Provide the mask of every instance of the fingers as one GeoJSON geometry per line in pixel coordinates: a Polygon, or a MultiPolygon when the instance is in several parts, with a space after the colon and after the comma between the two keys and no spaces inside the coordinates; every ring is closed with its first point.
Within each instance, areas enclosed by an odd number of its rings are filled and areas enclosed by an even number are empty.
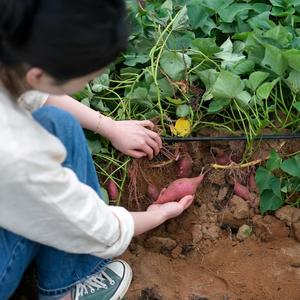
{"type": "Polygon", "coordinates": [[[154,140],[149,137],[146,141],[147,145],[151,147],[153,150],[155,155],[156,155],[160,152],[160,148],[158,143],[154,140]]]}
{"type": "Polygon", "coordinates": [[[125,153],[126,154],[130,156],[137,159],[147,156],[147,154],[142,151],[134,150],[130,150],[125,153]]]}
{"type": "Polygon", "coordinates": [[[142,121],[137,121],[137,124],[142,126],[144,127],[148,127],[149,129],[153,130],[155,126],[154,123],[148,120],[144,120],[142,121]]]}
{"type": "Polygon", "coordinates": [[[193,202],[194,198],[194,195],[189,195],[184,197],[179,201],[179,202],[183,207],[184,210],[188,208],[193,202]]]}
{"type": "Polygon", "coordinates": [[[159,148],[163,147],[162,146],[162,142],[161,138],[159,134],[153,131],[149,130],[147,130],[148,135],[156,142],[159,148]]]}

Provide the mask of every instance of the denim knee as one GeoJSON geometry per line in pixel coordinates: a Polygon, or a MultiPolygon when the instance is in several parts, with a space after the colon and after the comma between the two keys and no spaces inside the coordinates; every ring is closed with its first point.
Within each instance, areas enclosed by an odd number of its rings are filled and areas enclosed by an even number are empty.
{"type": "Polygon", "coordinates": [[[62,109],[52,106],[45,105],[39,109],[33,112],[34,119],[50,132],[57,136],[63,137],[68,135],[72,131],[77,130],[81,131],[81,127],[77,119],[73,115],[66,111],[62,109]]]}

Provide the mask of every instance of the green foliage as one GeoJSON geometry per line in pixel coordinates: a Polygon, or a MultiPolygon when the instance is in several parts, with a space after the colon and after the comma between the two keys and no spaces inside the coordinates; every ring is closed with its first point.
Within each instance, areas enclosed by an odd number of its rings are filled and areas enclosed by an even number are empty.
{"type": "Polygon", "coordinates": [[[259,167],[256,172],[256,182],[259,189],[260,197],[260,210],[262,214],[279,209],[285,202],[292,205],[298,205],[300,198],[300,155],[298,154],[284,160],[273,150],[272,150],[269,158],[264,167],[259,167]]]}
{"type": "Polygon", "coordinates": [[[297,129],[300,116],[300,64],[300,40],[299,19],[300,4],[298,0],[288,1],[282,0],[264,1],[250,0],[244,1],[222,0],[190,0],[186,1],[172,0],[163,1],[155,0],[138,3],[134,0],[127,0],[129,19],[132,29],[128,48],[103,75],[91,82],[87,90],[89,94],[79,94],[77,98],[84,103],[118,119],[140,119],[159,116],[164,135],[171,134],[166,128],[174,124],[177,118],[183,116],[189,118],[194,131],[198,130],[202,124],[208,125],[211,121],[211,115],[216,114],[225,120],[222,125],[232,131],[241,130],[249,137],[249,141],[265,127],[297,129]],[[197,88],[206,89],[203,96],[197,95],[197,88]],[[192,107],[190,99],[194,99],[192,107]]]}
{"type": "MultiPolygon", "coordinates": [[[[300,0],[172,0],[157,0],[145,1],[127,0],[128,10],[128,18],[131,28],[128,48],[107,70],[103,75],[93,81],[81,92],[75,96],[78,100],[118,120],[158,118],[162,135],[172,135],[170,129],[180,117],[188,118],[193,135],[202,127],[210,126],[223,128],[231,132],[239,131],[247,135],[248,144],[267,127],[279,132],[283,129],[298,130],[300,117],[300,0]]],[[[281,194],[272,184],[262,191],[262,200],[261,209],[263,213],[282,205],[284,200],[282,188],[288,190],[292,187],[272,173],[279,160],[271,160],[266,168],[259,171],[281,186],[281,194]]],[[[277,169],[291,177],[285,170],[290,169],[288,161],[277,169]]],[[[93,153],[100,153],[99,143],[92,142],[93,153]]],[[[111,151],[108,144],[100,142],[111,151]]]]}

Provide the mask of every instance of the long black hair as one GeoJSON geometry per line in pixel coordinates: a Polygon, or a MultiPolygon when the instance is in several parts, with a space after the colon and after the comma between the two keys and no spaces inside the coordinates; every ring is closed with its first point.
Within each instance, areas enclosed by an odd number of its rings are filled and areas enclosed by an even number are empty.
{"type": "Polygon", "coordinates": [[[112,62],[121,51],[126,47],[127,41],[126,10],[123,0],[0,0],[0,69],[16,70],[23,66],[32,67],[38,67],[42,69],[58,81],[65,81],[91,73],[102,68],[112,62]]]}

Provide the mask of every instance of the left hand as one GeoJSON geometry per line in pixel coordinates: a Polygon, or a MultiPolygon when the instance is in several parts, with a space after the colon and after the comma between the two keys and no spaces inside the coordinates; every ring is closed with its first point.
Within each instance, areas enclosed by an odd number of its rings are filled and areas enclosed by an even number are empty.
{"type": "Polygon", "coordinates": [[[167,220],[178,216],[192,204],[194,199],[194,195],[187,195],[177,202],[169,202],[161,204],[151,204],[147,209],[147,211],[155,211],[158,213],[162,213],[164,216],[164,220],[167,220]]]}
{"type": "Polygon", "coordinates": [[[162,142],[160,137],[157,133],[153,131],[154,125],[152,122],[147,120],[143,121],[127,120],[129,121],[115,121],[109,138],[113,146],[120,151],[125,154],[131,156],[135,158],[139,158],[147,156],[150,160],[159,153],[162,146],[162,142]]]}

